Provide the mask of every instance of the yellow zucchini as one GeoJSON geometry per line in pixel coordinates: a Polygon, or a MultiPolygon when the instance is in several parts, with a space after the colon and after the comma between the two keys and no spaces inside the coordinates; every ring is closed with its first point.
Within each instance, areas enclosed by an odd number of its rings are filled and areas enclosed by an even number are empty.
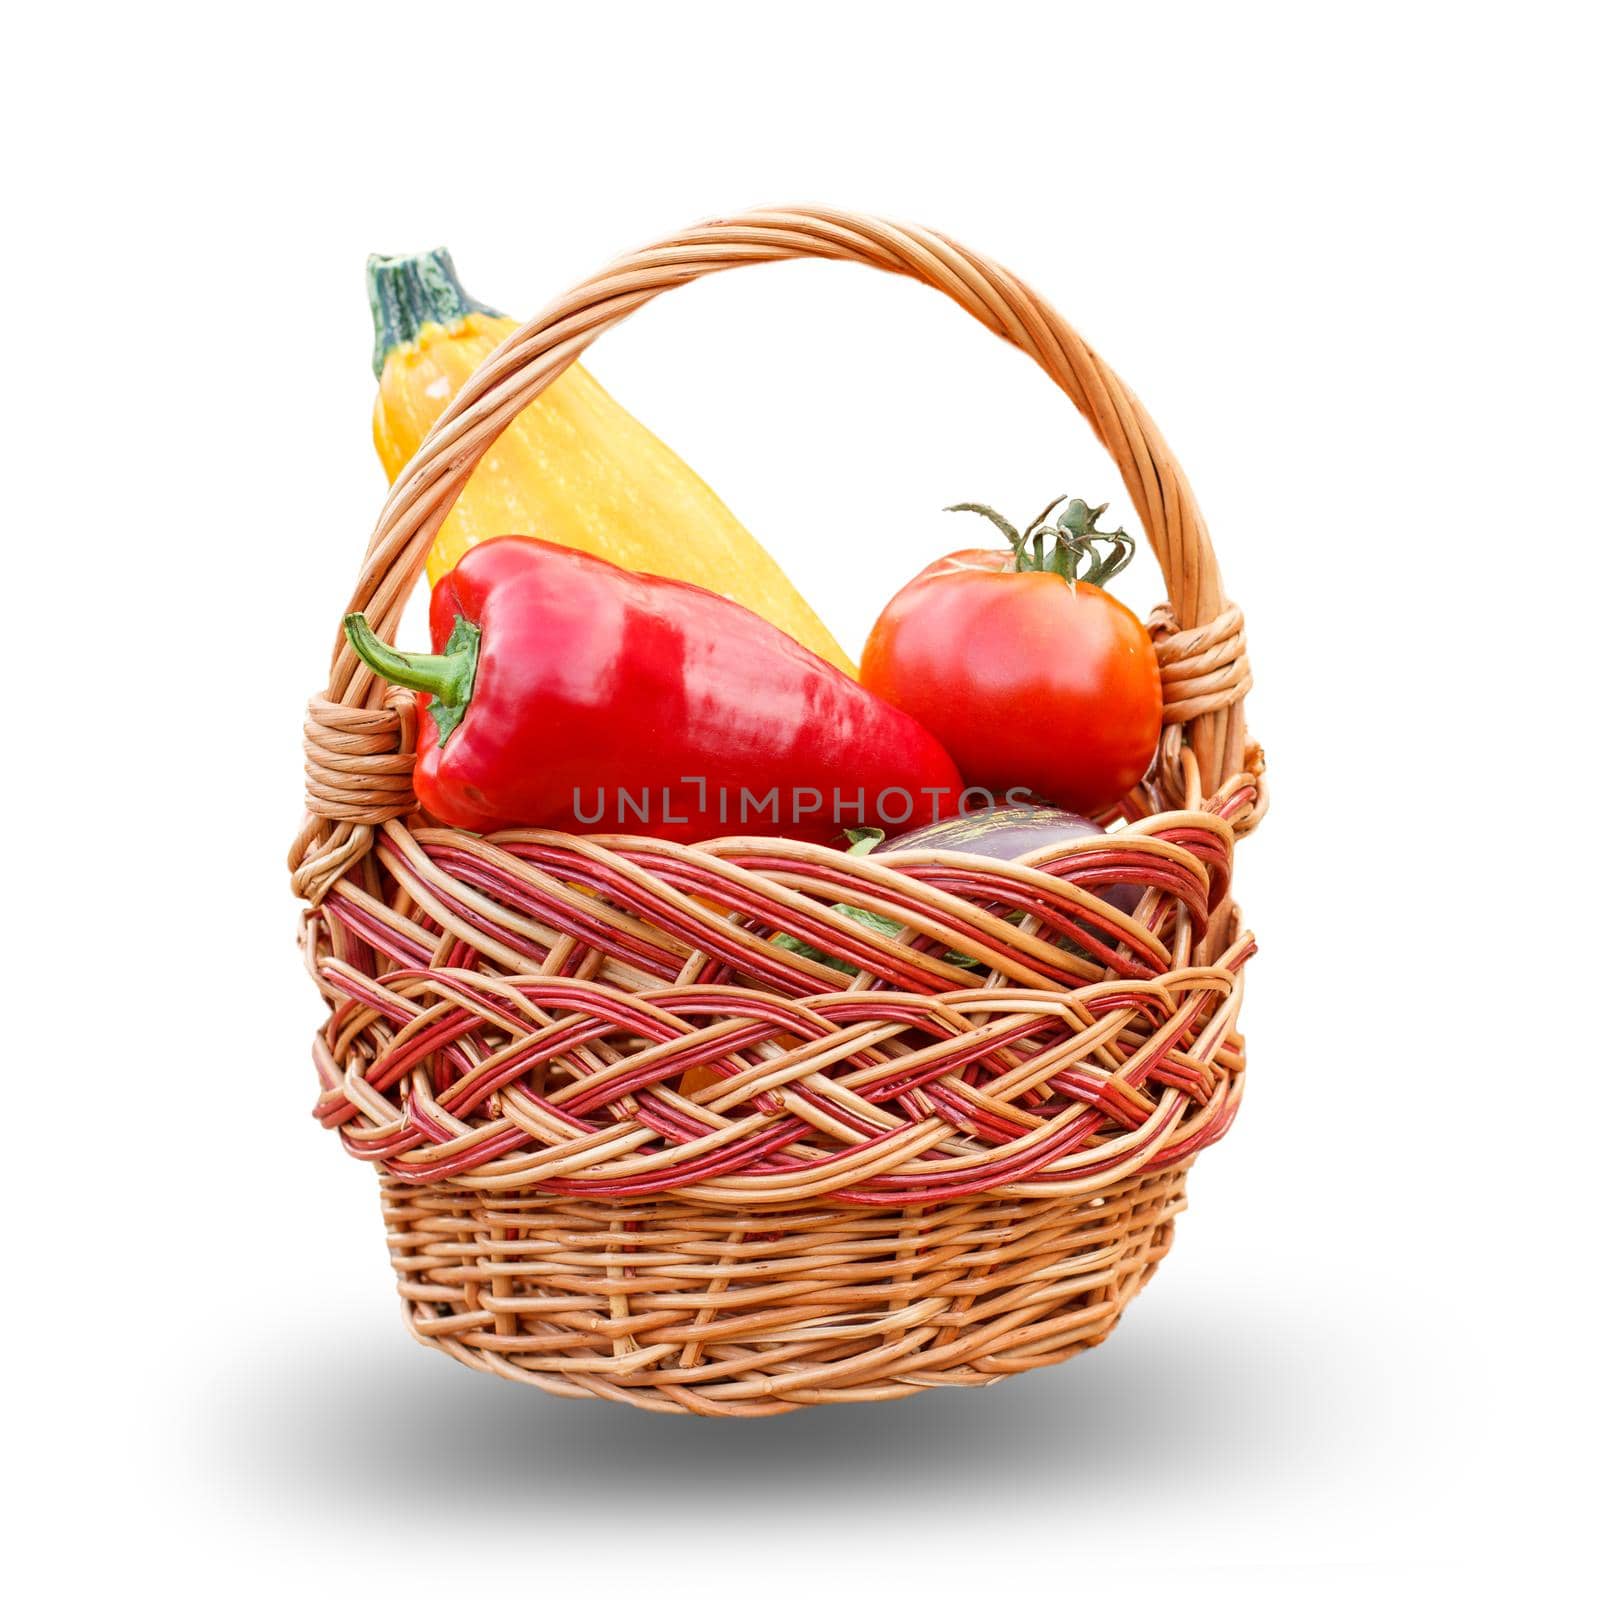
{"type": "MultiPolygon", "coordinates": [[[[694,472],[603,389],[585,369],[575,363],[514,421],[479,464],[441,529],[428,558],[428,577],[434,583],[474,544],[503,535],[527,535],[586,551],[629,569],[685,580],[725,595],[777,625],[808,648],[854,676],[855,666],[770,555],[694,472]]],[[[518,324],[471,299],[460,286],[447,250],[368,260],[368,284],[375,329],[374,367],[379,383],[373,418],[374,444],[392,483],[460,386],[518,324]]]]}

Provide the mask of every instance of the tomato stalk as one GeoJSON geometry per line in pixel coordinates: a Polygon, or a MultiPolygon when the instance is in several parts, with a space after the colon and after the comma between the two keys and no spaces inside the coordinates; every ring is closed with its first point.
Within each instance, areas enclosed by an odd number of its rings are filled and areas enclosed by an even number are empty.
{"type": "Polygon", "coordinates": [[[1095,524],[1108,508],[1106,504],[1091,508],[1081,499],[1061,496],[1051,501],[1021,534],[1011,522],[987,504],[961,503],[945,509],[979,513],[1000,529],[1013,549],[1017,572],[1040,571],[1063,576],[1074,590],[1079,581],[1101,587],[1130,563],[1135,542],[1123,529],[1101,530],[1095,524]],[[1053,524],[1048,520],[1065,499],[1066,503],[1053,524]],[[1098,541],[1109,542],[1110,549],[1102,551],[1095,547],[1098,541]],[[1089,570],[1079,573],[1079,565],[1087,557],[1089,570]]]}

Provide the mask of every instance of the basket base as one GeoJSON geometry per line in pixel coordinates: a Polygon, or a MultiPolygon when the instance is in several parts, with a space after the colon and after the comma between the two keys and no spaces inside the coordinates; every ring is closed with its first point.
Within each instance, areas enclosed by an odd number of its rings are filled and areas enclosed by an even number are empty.
{"type": "Polygon", "coordinates": [[[1068,1199],[977,1199],[904,1209],[826,1207],[739,1212],[680,1201],[595,1201],[535,1191],[483,1191],[382,1181],[383,1208],[408,1323],[415,1338],[472,1367],[561,1395],[602,1397],[657,1411],[752,1418],[819,1404],[904,1398],[940,1386],[978,1386],[1062,1360],[1103,1341],[1170,1246],[1174,1216],[1184,1207],[1185,1165],[1068,1199]]]}

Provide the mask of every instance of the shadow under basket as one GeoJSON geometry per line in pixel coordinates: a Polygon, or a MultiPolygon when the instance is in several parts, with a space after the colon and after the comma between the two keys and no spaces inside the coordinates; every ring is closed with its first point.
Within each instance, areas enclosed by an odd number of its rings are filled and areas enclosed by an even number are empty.
{"type": "Polygon", "coordinates": [[[438,527],[467,476],[506,425],[605,329],[670,287],[735,266],[805,256],[867,264],[931,284],[1038,363],[1078,407],[1116,463],[1165,577],[1169,600],[1149,621],[1161,669],[1164,731],[1151,773],[1104,818],[1113,828],[1004,862],[926,848],[862,857],[792,839],[737,837],[684,846],[644,837],[520,830],[484,837],[440,826],[418,810],[412,787],[416,704],[373,680],[339,637],[327,691],[312,700],[307,728],[308,816],[290,854],[308,968],[330,1011],[314,1042],[319,1119],[381,1174],[383,1210],[406,1316],[414,1336],[474,1368],[563,1395],[601,1397],[661,1411],[753,1417],[813,1404],[901,1398],[933,1387],[985,1385],[1103,1341],[1170,1247],[1190,1165],[1231,1127],[1243,1089],[1242,971],[1254,948],[1229,895],[1234,845],[1264,814],[1263,761],[1242,720],[1249,679],[1240,612],[1224,598],[1211,545],[1186,481],[1140,404],[1051,308],[1002,269],[931,231],[810,208],[709,222],[617,262],[514,333],[452,402],[390,494],[351,602],[390,641],[438,527]]]}

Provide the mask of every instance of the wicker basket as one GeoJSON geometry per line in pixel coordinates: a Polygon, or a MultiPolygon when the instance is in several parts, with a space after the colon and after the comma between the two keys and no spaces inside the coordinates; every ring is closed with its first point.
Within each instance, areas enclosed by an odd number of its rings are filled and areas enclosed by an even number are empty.
{"type": "Polygon", "coordinates": [[[865,264],[931,284],[1039,363],[1086,417],[1115,461],[1164,573],[1170,602],[1154,616],[1166,722],[1156,766],[1121,806],[1126,828],[1030,856],[1026,865],[923,850],[882,861],[788,840],[739,838],[686,847],[644,838],[517,831],[484,838],[431,824],[410,789],[415,712],[337,644],[327,692],[311,702],[307,732],[309,814],[290,856],[309,969],[332,1011],[315,1043],[320,1119],[380,1172],[390,1245],[411,1332],[469,1365],[564,1395],[596,1395],[658,1410],[749,1417],[816,1403],[899,1398],[936,1385],[977,1385],[1065,1358],[1104,1339],[1169,1246],[1190,1163],[1231,1125],[1242,1089],[1241,968],[1253,948],[1228,898],[1233,842],[1264,810],[1260,753],[1246,742],[1241,700],[1250,683],[1238,610],[1225,602],[1209,540],[1183,475],[1139,403],[1051,308],[1001,268],[927,230],[807,208],[709,222],[614,263],[508,338],[457,397],[392,489],[351,601],[390,640],[437,528],[475,464],[510,421],[605,330],[671,287],[737,266],[804,256],[865,264]],[[854,979],[775,944],[780,931],[859,966],[854,979]],[[839,914],[839,903],[880,911],[907,927],[895,940],[839,914]],[[1112,882],[1144,890],[1131,919],[1096,894],[1112,882]],[[688,1066],[710,1066],[719,1081],[685,1097],[676,1086],[688,1066]],[[980,973],[945,960],[953,949],[981,958],[980,973]]]}

